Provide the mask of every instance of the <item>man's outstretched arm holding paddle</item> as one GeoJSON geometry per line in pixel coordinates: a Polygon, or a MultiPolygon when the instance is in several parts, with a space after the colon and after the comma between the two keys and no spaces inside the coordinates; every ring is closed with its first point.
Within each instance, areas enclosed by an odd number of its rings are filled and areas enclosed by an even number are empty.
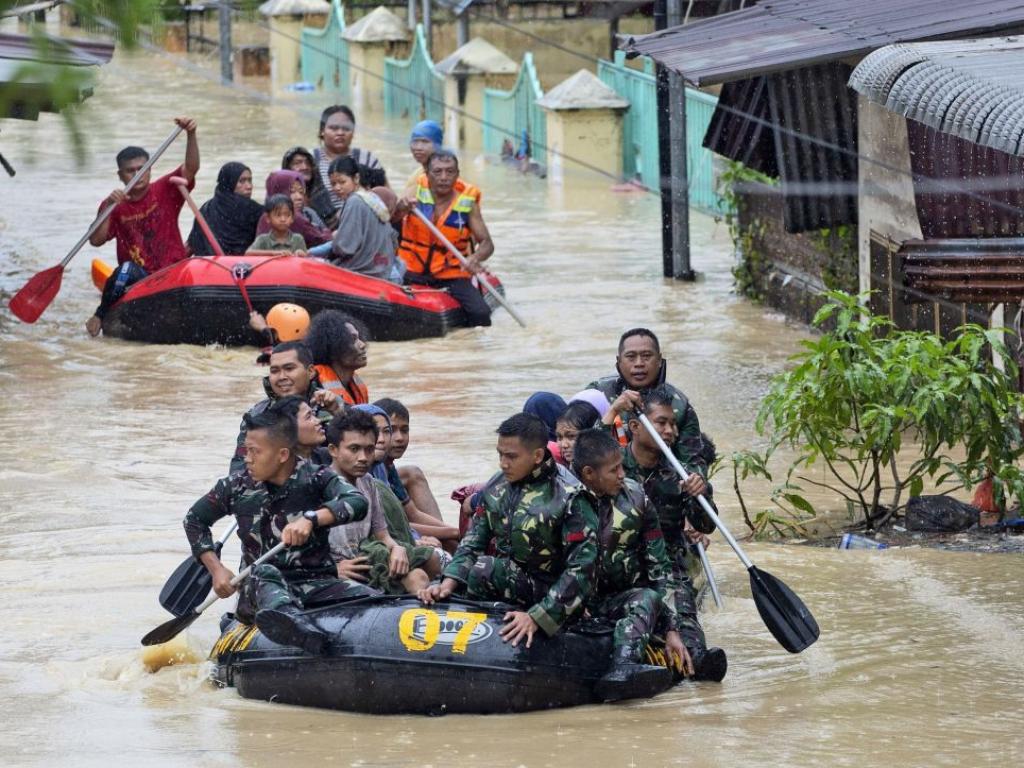
{"type": "MultiPolygon", "coordinates": [[[[199,149],[196,134],[197,121],[188,117],[179,117],[173,122],[186,132],[187,140],[185,157],[181,175],[193,184],[200,165],[199,149]]],[[[127,185],[150,157],[142,148],[128,147],[119,153],[117,175],[123,185],[127,185]],[[140,153],[122,162],[122,156],[137,148],[140,153]]],[[[101,210],[111,204],[116,206],[126,201],[137,201],[145,197],[150,185],[151,172],[147,171],[139,181],[129,190],[122,186],[112,191],[101,206],[101,210]]],[[[101,246],[115,236],[111,231],[111,219],[109,216],[92,234],[89,239],[90,244],[96,247],[101,246]]]]}
{"type": "Polygon", "coordinates": [[[87,331],[94,336],[100,332],[103,318],[108,308],[119,299],[130,285],[151,273],[187,257],[188,252],[181,238],[177,220],[183,203],[180,193],[169,181],[170,176],[182,176],[193,188],[200,163],[195,119],[180,116],[174,120],[177,127],[171,139],[183,130],[188,134],[184,165],[151,183],[150,167],[166,146],[168,141],[151,157],[142,147],[128,146],[117,154],[117,176],[126,187],[114,190],[100,206],[100,214],[88,238],[90,243],[97,247],[112,239],[116,239],[118,267],[107,280],[99,308],[86,324],[87,331]]]}

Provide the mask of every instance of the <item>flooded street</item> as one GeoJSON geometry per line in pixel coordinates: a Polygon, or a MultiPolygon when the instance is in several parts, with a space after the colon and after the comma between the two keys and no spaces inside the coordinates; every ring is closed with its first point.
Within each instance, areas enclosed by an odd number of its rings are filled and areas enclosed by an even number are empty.
{"type": "MultiPolygon", "coordinates": [[[[99,300],[88,274],[93,256],[114,260],[114,247],[85,248],[68,269],[60,296],[34,326],[22,325],[6,310],[6,300],[35,272],[58,262],[87,228],[97,205],[116,185],[114,154],[127,143],[154,148],[170,131],[176,113],[197,117],[202,163],[195,199],[208,200],[221,164],[235,159],[251,166],[261,201],[263,180],[289,146],[315,146],[319,110],[328,102],[317,93],[273,104],[240,90],[229,91],[162,56],[117,54],[78,116],[87,137],[87,160],[79,165],[60,117],[3,122],[0,147],[19,175],[0,180],[0,289],[5,306],[0,315],[0,586],[0,761],[3,765],[276,766],[717,766],[1012,766],[1024,762],[1024,629],[1024,558],[915,549],[868,552],[752,544],[747,552],[758,565],[784,579],[810,606],[823,630],[819,643],[797,657],[777,647],[757,616],[742,567],[719,536],[710,553],[721,580],[727,608],[705,615],[709,639],[729,651],[730,671],[723,684],[685,684],[651,701],[508,716],[372,717],[252,702],[208,684],[202,662],[146,673],[138,638],[168,617],[156,602],[160,586],[188,551],[180,522],[189,505],[227,471],[241,413],[263,396],[254,349],[151,346],[86,336],[83,325],[99,300]]],[[[721,453],[755,445],[754,413],[770,377],[782,369],[804,333],[730,293],[732,258],[725,225],[693,213],[693,266],[705,275],[696,285],[662,281],[658,199],[648,194],[611,194],[607,178],[569,174],[564,188],[463,157],[463,174],[484,189],[483,211],[497,246],[492,263],[530,327],[521,329],[502,311],[488,330],[460,330],[444,339],[372,345],[365,378],[372,397],[396,396],[412,410],[410,461],[423,467],[449,521],[457,515],[448,490],[494,471],[494,428],[538,389],[570,395],[613,368],[616,339],[628,327],[646,325],[661,335],[671,381],[687,393],[721,453]]],[[[377,152],[396,186],[411,172],[406,123],[359,115],[355,144],[377,152]]],[[[216,606],[188,631],[187,641],[201,660],[217,635],[216,606]]],[[[737,535],[744,528],[723,474],[715,497],[737,535]]],[[[181,138],[154,169],[165,174],[184,157],[181,138]]],[[[225,559],[235,561],[239,542],[231,540],[225,559]]]]}

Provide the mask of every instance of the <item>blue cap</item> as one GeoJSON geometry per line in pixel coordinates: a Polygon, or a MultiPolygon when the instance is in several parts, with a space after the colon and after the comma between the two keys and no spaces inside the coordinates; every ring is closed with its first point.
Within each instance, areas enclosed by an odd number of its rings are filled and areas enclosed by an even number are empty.
{"type": "Polygon", "coordinates": [[[430,120],[423,120],[416,124],[411,132],[410,142],[417,139],[425,139],[431,141],[436,147],[440,147],[443,143],[443,129],[436,121],[430,120]]]}

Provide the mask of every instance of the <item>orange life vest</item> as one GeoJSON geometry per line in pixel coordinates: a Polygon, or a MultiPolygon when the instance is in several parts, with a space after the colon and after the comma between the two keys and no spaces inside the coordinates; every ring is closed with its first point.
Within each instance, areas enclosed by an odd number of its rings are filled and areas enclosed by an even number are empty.
{"type": "MultiPolygon", "coordinates": [[[[417,216],[409,215],[404,219],[399,248],[399,254],[410,272],[441,280],[472,277],[461,266],[444,244],[436,240],[426,225],[417,216]]],[[[435,216],[435,203],[426,175],[422,174],[418,179],[416,199],[416,206],[423,214],[433,221],[442,234],[462,253],[468,257],[472,248],[472,236],[468,227],[469,215],[480,198],[480,190],[473,185],[459,179],[455,184],[453,202],[439,219],[435,216]]]]}
{"type": "Polygon", "coordinates": [[[346,386],[330,366],[320,364],[315,366],[319,381],[323,388],[342,398],[347,405],[369,404],[368,389],[363,381],[357,375],[353,375],[351,382],[346,386]]]}

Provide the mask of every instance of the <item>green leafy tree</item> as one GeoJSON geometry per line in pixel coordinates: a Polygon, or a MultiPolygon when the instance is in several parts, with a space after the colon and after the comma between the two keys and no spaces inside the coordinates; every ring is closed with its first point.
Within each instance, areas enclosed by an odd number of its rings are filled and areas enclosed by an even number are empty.
{"type": "Polygon", "coordinates": [[[778,509],[752,521],[743,506],[748,524],[755,532],[796,526],[818,512],[802,492],[808,485],[827,490],[871,527],[878,526],[903,509],[910,498],[921,494],[926,483],[969,488],[992,475],[997,502],[1024,495],[1024,476],[1017,464],[1023,452],[1020,421],[1024,408],[1024,397],[1016,391],[1017,368],[1004,343],[1004,330],[963,325],[948,342],[932,333],[898,330],[887,318],[867,313],[859,298],[842,292],[829,292],[830,302],[813,318],[816,326],[832,323],[832,329],[803,344],[804,350],[793,358],[794,367],[774,378],[761,404],[756,424],[759,433],[769,437],[769,449],[762,454],[747,452],[733,455],[735,485],[750,475],[769,479],[768,460],[780,445],[796,451],[783,483],[771,497],[778,509]],[[909,464],[899,461],[902,449],[914,455],[909,464]],[[825,470],[812,477],[811,468],[825,470]]]}

